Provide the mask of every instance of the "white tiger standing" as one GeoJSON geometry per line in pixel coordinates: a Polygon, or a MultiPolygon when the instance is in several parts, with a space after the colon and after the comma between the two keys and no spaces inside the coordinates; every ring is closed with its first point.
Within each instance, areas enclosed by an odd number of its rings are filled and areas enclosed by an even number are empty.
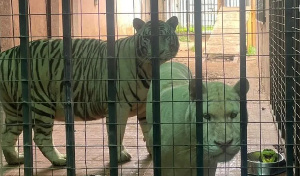
{"type": "MultiPolygon", "coordinates": [[[[161,129],[161,159],[162,169],[162,176],[196,176],[196,128],[195,124],[196,120],[196,112],[195,93],[196,89],[195,82],[192,78],[190,71],[185,65],[174,62],[169,62],[161,65],[160,70],[160,75],[161,79],[160,83],[161,129]],[[189,79],[192,79],[190,83],[189,79]]],[[[204,160],[204,176],[214,176],[218,162],[225,162],[230,160],[237,154],[240,149],[240,112],[239,99],[240,83],[238,82],[232,87],[219,82],[207,82],[207,84],[203,84],[203,115],[204,119],[203,130],[204,160]]],[[[152,90],[150,85],[147,101],[146,114],[148,125],[152,125],[153,121],[152,116],[152,90]]],[[[149,137],[147,143],[148,150],[152,153],[153,137],[153,130],[150,126],[149,137]]],[[[247,88],[246,93],[249,88],[249,84],[247,79],[247,88]]]]}
{"type": "MultiPolygon", "coordinates": [[[[52,136],[54,120],[64,120],[64,105],[63,105],[65,94],[63,81],[64,77],[63,41],[59,39],[54,40],[40,40],[34,41],[29,44],[32,66],[31,64],[32,85],[31,92],[33,104],[32,109],[32,113],[34,136],[34,141],[46,158],[54,165],[66,165],[66,156],[58,151],[54,146],[52,136]]],[[[140,19],[133,19],[133,25],[137,32],[135,35],[117,40],[115,44],[115,55],[117,58],[117,79],[116,83],[117,91],[117,130],[118,162],[129,161],[131,157],[122,145],[123,138],[128,117],[138,116],[139,120],[145,120],[145,103],[152,76],[151,53],[151,22],[146,23],[140,19]]],[[[94,39],[74,39],[72,42],[72,67],[74,114],[77,120],[94,120],[108,116],[108,87],[107,82],[108,78],[107,65],[107,42],[94,39]]],[[[10,164],[20,164],[24,162],[24,156],[16,151],[15,145],[17,140],[23,129],[22,106],[22,97],[20,53],[20,47],[18,46],[0,53],[0,101],[3,102],[3,109],[6,114],[5,125],[5,129],[3,133],[2,148],[6,161],[10,164]]],[[[159,20],[159,57],[161,64],[176,56],[179,46],[178,38],[175,32],[178,22],[177,17],[173,16],[165,22],[159,20]]],[[[140,122],[143,132],[145,132],[145,126],[140,122]]]]}

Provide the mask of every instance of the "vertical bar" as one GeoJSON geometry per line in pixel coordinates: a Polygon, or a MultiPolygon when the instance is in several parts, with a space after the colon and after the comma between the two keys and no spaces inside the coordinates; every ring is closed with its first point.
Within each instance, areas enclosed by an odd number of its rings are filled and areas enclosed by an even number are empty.
{"type": "MultiPolygon", "coordinates": [[[[299,100],[300,98],[299,94],[300,90],[300,85],[299,87],[300,82],[299,75],[300,70],[300,66],[299,63],[295,63],[296,67],[295,75],[298,76],[294,79],[296,79],[296,84],[295,82],[296,90],[296,94],[295,92],[296,98],[296,103],[298,104],[295,104],[296,111],[295,120],[296,124],[295,125],[296,130],[295,133],[295,153],[296,151],[295,157],[296,155],[295,162],[295,175],[299,176],[300,174],[300,165],[299,161],[300,157],[300,149],[299,147],[300,141],[299,137],[300,133],[300,120],[299,116],[300,114],[300,110],[299,106],[300,102],[299,100]]],[[[294,1],[294,14],[294,28],[295,32],[294,39],[294,60],[295,62],[299,61],[300,57],[300,53],[299,51],[300,45],[300,41],[298,40],[296,40],[300,38],[300,13],[298,13],[300,9],[299,8],[297,9],[296,7],[300,7],[300,2],[298,1],[294,1]]]]}
{"type": "Polygon", "coordinates": [[[62,18],[63,22],[63,45],[64,67],[64,75],[65,101],[64,105],[65,111],[66,135],[66,141],[67,163],[67,175],[69,176],[73,176],[76,174],[75,169],[75,148],[74,125],[74,118],[72,100],[72,64],[72,51],[71,28],[71,21],[70,4],[70,0],[63,0],[62,3],[62,10],[63,14],[62,18]]]}
{"type": "Polygon", "coordinates": [[[52,26],[51,21],[52,20],[51,17],[51,0],[46,0],[46,13],[47,29],[47,38],[50,39],[52,35],[52,31],[50,30],[52,30],[52,26]]]}
{"type": "Polygon", "coordinates": [[[21,67],[22,97],[22,101],[23,125],[23,130],[24,158],[25,158],[24,165],[24,175],[29,176],[33,175],[33,163],[32,140],[32,128],[31,105],[31,64],[29,46],[29,39],[28,16],[28,0],[19,0],[19,14],[20,36],[20,51],[21,67]]]}
{"type": "Polygon", "coordinates": [[[247,114],[247,107],[246,86],[246,9],[245,0],[240,0],[240,10],[239,8],[240,15],[239,13],[240,19],[240,112],[241,122],[240,126],[241,142],[241,175],[247,175],[247,123],[248,119],[247,114]]]}
{"type": "Polygon", "coordinates": [[[189,15],[190,17],[189,11],[190,13],[189,7],[190,9],[190,4],[189,0],[186,0],[186,23],[187,31],[191,30],[189,29],[190,27],[190,20],[189,15]]]}
{"type": "Polygon", "coordinates": [[[160,176],[161,174],[161,137],[160,116],[160,72],[159,65],[160,67],[159,58],[159,32],[158,11],[158,0],[151,0],[151,40],[152,66],[152,86],[153,98],[152,96],[153,101],[152,105],[153,111],[153,158],[154,172],[154,176],[160,176]]]}
{"type": "MultiPolygon", "coordinates": [[[[0,139],[2,139],[2,134],[3,124],[4,114],[2,106],[2,103],[0,106],[0,132],[1,130],[0,135],[0,139]]],[[[0,176],[3,176],[4,169],[3,168],[3,162],[2,153],[0,156],[0,176]]],[[[0,151],[2,151],[2,147],[0,144],[0,151]]],[[[1,42],[0,41],[0,46],[1,46],[1,42]]],[[[0,48],[0,53],[1,51],[1,47],[0,48]]]]}
{"type": "Polygon", "coordinates": [[[286,138],[285,143],[286,141],[286,157],[287,161],[286,165],[287,167],[287,176],[293,176],[293,159],[294,159],[293,155],[294,149],[293,151],[294,139],[294,130],[293,126],[294,120],[294,112],[293,108],[294,104],[293,99],[293,45],[292,47],[293,42],[293,38],[292,15],[293,1],[285,0],[285,30],[284,28],[285,34],[285,64],[286,68],[285,70],[286,78],[285,76],[286,82],[285,86],[286,92],[285,96],[286,102],[286,108],[285,112],[286,122],[285,121],[286,129],[286,138]]]}
{"type": "MultiPolygon", "coordinates": [[[[1,47],[2,49],[1,41],[0,39],[0,54],[2,51],[1,47]]],[[[1,28],[0,26],[0,30],[1,32],[1,28]]],[[[1,137],[1,139],[2,139],[2,138],[1,137]]]]}
{"type": "Polygon", "coordinates": [[[196,90],[196,135],[197,144],[198,144],[196,149],[197,159],[197,176],[203,176],[203,157],[204,159],[203,152],[203,120],[203,106],[202,85],[202,26],[202,16],[201,11],[202,7],[201,0],[194,0],[194,14],[195,36],[195,67],[196,85],[197,89],[196,90]]]}
{"type": "Polygon", "coordinates": [[[117,75],[116,70],[115,45],[115,27],[114,6],[115,8],[114,0],[106,0],[106,9],[107,31],[107,55],[108,61],[107,59],[108,73],[108,99],[109,117],[107,120],[108,125],[109,129],[109,143],[110,165],[110,175],[117,176],[118,174],[118,169],[117,142],[117,129],[116,96],[116,85],[117,75]]]}
{"type": "MultiPolygon", "coordinates": [[[[272,4],[273,4],[270,0],[269,5],[269,38],[269,54],[270,62],[269,66],[270,72],[270,95],[269,93],[270,100],[270,104],[272,109],[274,110],[274,96],[273,90],[274,82],[274,72],[273,67],[274,63],[273,56],[273,13],[272,4]]],[[[276,120],[273,116],[273,120],[275,121],[276,120]]],[[[273,112],[274,113],[276,111],[273,111],[273,112]]],[[[257,16],[257,13],[256,14],[257,16]]]]}

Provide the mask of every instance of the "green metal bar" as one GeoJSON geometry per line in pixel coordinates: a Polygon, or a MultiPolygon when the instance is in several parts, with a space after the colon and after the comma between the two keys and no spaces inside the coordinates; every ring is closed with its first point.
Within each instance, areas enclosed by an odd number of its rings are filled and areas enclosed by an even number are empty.
{"type": "MultiPolygon", "coordinates": [[[[300,39],[300,16],[299,9],[295,8],[300,6],[300,2],[298,1],[294,1],[294,11],[293,9],[294,15],[294,28],[295,32],[294,39],[294,61],[299,61],[300,59],[300,55],[299,51],[300,45],[300,41],[296,39],[300,39]]],[[[300,119],[298,115],[294,117],[296,118],[295,120],[296,124],[295,125],[296,130],[295,135],[295,152],[296,150],[295,159],[295,175],[299,176],[300,174],[300,165],[299,161],[300,153],[300,145],[299,147],[300,141],[299,137],[300,131],[300,119]]],[[[296,101],[297,105],[295,105],[296,111],[297,114],[300,114],[300,109],[298,105],[300,104],[300,100],[299,102],[300,97],[298,93],[299,91],[300,93],[300,89],[299,82],[300,84],[300,79],[299,75],[300,67],[299,63],[295,63],[296,67],[295,75],[297,76],[295,85],[296,87],[295,91],[296,101]]]]}
{"type": "Polygon", "coordinates": [[[29,39],[28,16],[28,0],[19,0],[19,14],[20,36],[20,48],[21,70],[22,93],[22,102],[23,124],[23,133],[24,155],[25,160],[24,163],[24,175],[29,176],[33,175],[33,163],[32,140],[32,127],[31,104],[31,63],[29,47],[29,39]]]}
{"type": "MultiPolygon", "coordinates": [[[[1,103],[0,110],[0,129],[2,132],[3,126],[4,112],[2,106],[2,105],[1,103]]],[[[4,173],[2,172],[4,172],[3,169],[4,171],[3,166],[3,156],[1,153],[0,158],[0,176],[3,176],[4,173]]],[[[2,133],[0,133],[0,139],[2,139],[2,133]]],[[[2,151],[2,147],[0,144],[0,151],[2,151]]],[[[1,53],[1,49],[0,47],[0,51],[1,53]]],[[[1,46],[1,41],[0,44],[1,46]]]]}
{"type": "Polygon", "coordinates": [[[199,144],[196,149],[197,157],[197,176],[203,176],[203,170],[204,172],[203,165],[204,167],[203,158],[204,158],[203,153],[203,147],[204,149],[203,142],[203,104],[202,83],[202,32],[202,24],[201,9],[202,7],[201,0],[194,0],[194,6],[195,38],[195,67],[196,85],[197,89],[196,90],[196,136],[197,144],[199,144]]]}
{"type": "Polygon", "coordinates": [[[153,111],[153,160],[154,172],[154,176],[160,176],[161,174],[161,136],[160,115],[160,73],[159,52],[159,37],[158,4],[158,0],[151,0],[151,46],[152,60],[152,90],[153,94],[152,97],[153,101],[152,105],[153,111]]]}
{"type": "Polygon", "coordinates": [[[74,124],[74,118],[72,100],[73,102],[72,95],[72,88],[73,90],[72,81],[72,72],[73,74],[72,67],[72,50],[71,27],[71,17],[70,4],[70,0],[63,0],[62,3],[62,10],[63,14],[62,18],[63,22],[63,44],[64,66],[64,75],[65,101],[64,105],[65,111],[66,142],[67,162],[67,175],[70,176],[74,176],[76,175],[75,168],[75,147],[74,124]]]}
{"type": "Polygon", "coordinates": [[[52,25],[51,20],[52,22],[51,11],[51,0],[46,0],[46,13],[47,29],[47,38],[50,39],[52,35],[52,25]]]}
{"type": "Polygon", "coordinates": [[[109,131],[108,138],[109,136],[109,143],[110,165],[110,175],[115,176],[119,175],[118,174],[118,168],[117,137],[117,128],[116,97],[117,90],[116,89],[117,73],[116,68],[117,68],[117,64],[115,56],[115,26],[114,22],[115,20],[114,13],[114,9],[115,5],[113,0],[106,0],[106,9],[107,31],[107,59],[108,73],[108,99],[109,117],[107,120],[109,131]]]}
{"type": "Polygon", "coordinates": [[[285,86],[286,92],[285,97],[286,101],[285,112],[286,122],[285,120],[286,132],[286,141],[285,139],[286,145],[286,156],[287,176],[293,176],[294,174],[293,170],[294,150],[294,110],[293,91],[294,87],[293,78],[294,73],[292,72],[294,71],[293,66],[294,62],[293,61],[293,33],[294,35],[293,29],[292,16],[293,1],[287,0],[285,0],[285,30],[285,66],[285,72],[286,78],[285,76],[286,82],[285,86]]]}
{"type": "MultiPolygon", "coordinates": [[[[272,109],[274,110],[274,94],[272,93],[274,90],[274,86],[275,82],[273,77],[274,75],[273,64],[274,66],[273,51],[273,46],[272,48],[273,42],[273,23],[273,12],[274,14],[272,7],[273,2],[269,2],[269,54],[270,62],[269,66],[270,72],[270,95],[269,93],[270,99],[270,104],[272,109]]],[[[273,116],[273,120],[277,120],[274,118],[273,116]]]]}
{"type": "Polygon", "coordinates": [[[245,0],[240,0],[240,7],[239,11],[240,21],[240,112],[241,122],[240,126],[241,144],[241,174],[242,176],[247,175],[247,125],[248,119],[247,110],[247,106],[246,85],[246,7],[245,0]]]}

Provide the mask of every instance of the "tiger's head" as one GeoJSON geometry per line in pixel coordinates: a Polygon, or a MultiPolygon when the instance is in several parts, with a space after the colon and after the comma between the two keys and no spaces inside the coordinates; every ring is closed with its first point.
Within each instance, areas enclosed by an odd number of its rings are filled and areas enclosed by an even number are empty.
{"type": "MultiPolygon", "coordinates": [[[[202,85],[203,101],[203,139],[205,159],[208,160],[213,160],[219,162],[225,162],[230,160],[239,152],[240,148],[240,119],[241,121],[240,112],[240,80],[234,86],[230,86],[222,83],[223,82],[209,82],[202,85]]],[[[192,80],[190,86],[191,99],[195,99],[196,92],[195,80],[192,80]]],[[[249,83],[246,78],[246,88],[245,92],[248,92],[249,88],[249,83]]],[[[192,106],[194,107],[193,113],[194,114],[190,117],[196,117],[196,106],[192,106]]],[[[192,131],[196,131],[195,124],[192,128],[192,131]]],[[[196,140],[196,135],[192,137],[196,140]]],[[[194,118],[193,120],[195,123],[196,119],[194,118]]]]}
{"type": "MultiPolygon", "coordinates": [[[[178,24],[178,19],[175,15],[165,22],[161,21],[159,21],[159,56],[161,63],[163,63],[167,61],[176,56],[177,53],[179,48],[179,43],[177,35],[175,32],[176,28],[178,24]]],[[[148,60],[146,61],[151,61],[152,56],[151,53],[151,21],[145,23],[143,20],[136,18],[133,21],[133,25],[137,32],[136,32],[135,36],[136,40],[135,43],[137,47],[136,48],[136,52],[139,57],[148,60]]]]}

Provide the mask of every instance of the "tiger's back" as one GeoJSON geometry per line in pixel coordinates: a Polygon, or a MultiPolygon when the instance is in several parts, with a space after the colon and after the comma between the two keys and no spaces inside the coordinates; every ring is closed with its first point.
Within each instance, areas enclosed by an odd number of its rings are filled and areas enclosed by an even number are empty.
{"type": "MultiPolygon", "coordinates": [[[[63,101],[64,103],[64,74],[63,43],[59,38],[55,40],[39,40],[31,42],[29,46],[31,62],[30,68],[31,78],[31,98],[34,103],[32,107],[32,111],[41,115],[49,117],[53,116],[52,111],[55,110],[55,120],[64,120],[63,101]]],[[[106,104],[101,104],[102,108],[85,114],[81,114],[86,109],[82,106],[90,106],[89,104],[99,103],[105,101],[98,96],[95,96],[97,90],[101,90],[105,91],[107,83],[107,72],[100,71],[106,69],[106,42],[93,39],[74,39],[72,42],[72,61],[73,91],[75,116],[85,120],[93,120],[89,118],[98,118],[104,116],[99,114],[106,114],[107,108],[106,104]]],[[[21,80],[21,61],[19,53],[19,46],[1,53],[0,58],[1,77],[0,87],[1,93],[0,100],[6,104],[3,104],[6,114],[13,116],[19,116],[22,114],[21,97],[22,93],[21,80]]]]}

